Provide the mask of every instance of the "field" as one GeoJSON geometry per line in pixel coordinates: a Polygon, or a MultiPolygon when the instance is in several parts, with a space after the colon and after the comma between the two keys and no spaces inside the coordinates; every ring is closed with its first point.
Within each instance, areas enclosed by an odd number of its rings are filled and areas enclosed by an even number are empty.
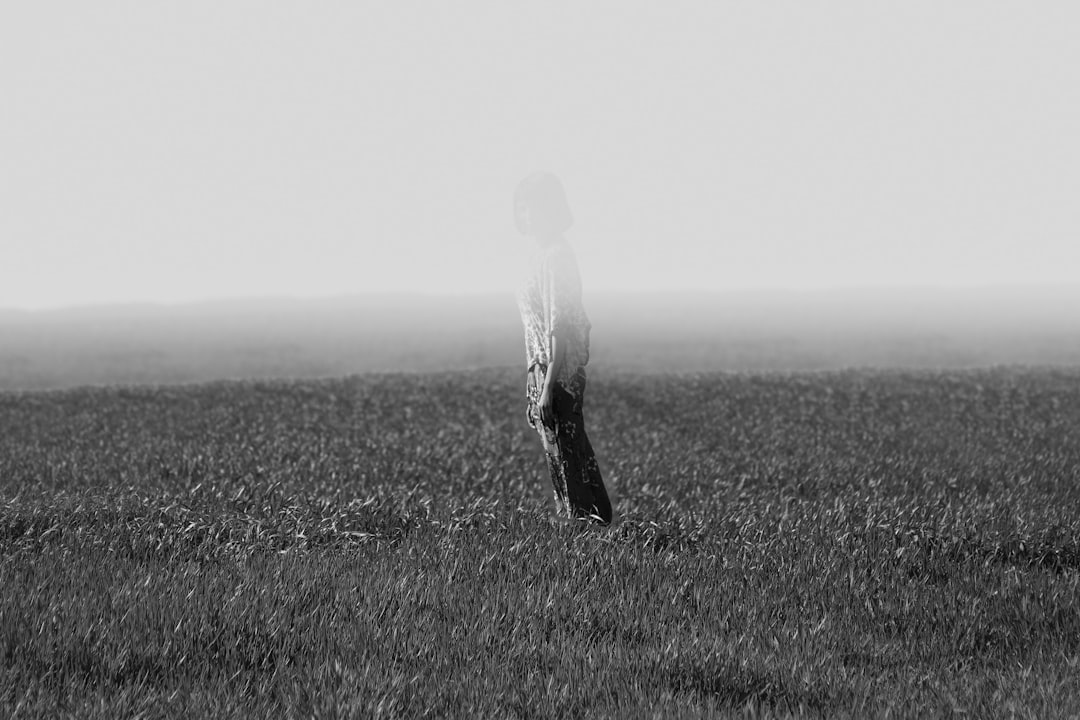
{"type": "Polygon", "coordinates": [[[0,716],[11,717],[711,717],[719,715],[1075,717],[1080,713],[1080,371],[1075,368],[654,375],[599,369],[591,375],[585,416],[620,517],[609,529],[557,522],[538,442],[524,422],[521,373],[515,369],[318,379],[0,393],[0,716]]]}

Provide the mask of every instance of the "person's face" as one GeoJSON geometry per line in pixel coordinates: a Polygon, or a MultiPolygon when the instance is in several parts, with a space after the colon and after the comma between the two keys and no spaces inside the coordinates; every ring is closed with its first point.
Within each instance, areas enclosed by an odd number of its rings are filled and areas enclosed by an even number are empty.
{"type": "Polygon", "coordinates": [[[523,200],[518,199],[515,203],[514,211],[517,225],[526,236],[533,235],[530,220],[530,209],[527,203],[523,200]]]}

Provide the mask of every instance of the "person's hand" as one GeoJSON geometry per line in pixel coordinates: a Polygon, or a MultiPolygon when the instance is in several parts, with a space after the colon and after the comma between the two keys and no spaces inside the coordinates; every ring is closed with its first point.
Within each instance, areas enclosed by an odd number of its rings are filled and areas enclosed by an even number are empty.
{"type": "Polygon", "coordinates": [[[540,418],[543,425],[548,428],[554,429],[555,425],[555,417],[553,396],[550,390],[550,386],[546,386],[541,393],[538,403],[540,418]]]}

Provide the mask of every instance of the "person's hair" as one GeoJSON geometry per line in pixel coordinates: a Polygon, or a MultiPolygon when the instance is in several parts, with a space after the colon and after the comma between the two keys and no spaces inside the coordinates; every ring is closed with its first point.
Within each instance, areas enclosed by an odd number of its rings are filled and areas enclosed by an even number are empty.
{"type": "Polygon", "coordinates": [[[538,233],[562,233],[570,228],[574,221],[562,183],[553,173],[541,171],[532,174],[522,180],[517,186],[514,196],[514,218],[517,229],[521,234],[538,233]],[[520,211],[521,206],[528,208],[528,224],[523,221],[520,211]]]}

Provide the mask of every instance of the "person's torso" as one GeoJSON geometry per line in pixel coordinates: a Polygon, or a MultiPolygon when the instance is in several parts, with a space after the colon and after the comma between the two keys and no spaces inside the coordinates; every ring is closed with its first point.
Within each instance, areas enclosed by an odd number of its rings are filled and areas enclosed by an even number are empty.
{"type": "Polygon", "coordinates": [[[527,359],[529,364],[550,364],[550,336],[557,332],[566,344],[564,374],[570,375],[588,363],[590,323],[583,306],[580,275],[573,250],[564,239],[536,249],[531,255],[527,272],[517,294],[518,303],[525,332],[527,359]]]}

